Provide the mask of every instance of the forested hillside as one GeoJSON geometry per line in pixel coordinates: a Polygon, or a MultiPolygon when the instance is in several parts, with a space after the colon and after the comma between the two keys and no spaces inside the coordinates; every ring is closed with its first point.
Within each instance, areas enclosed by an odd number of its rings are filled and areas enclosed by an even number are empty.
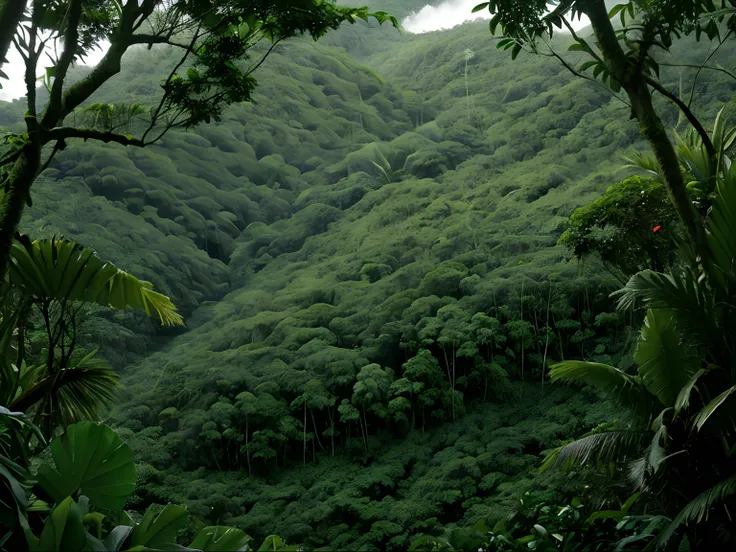
{"type": "MultiPolygon", "coordinates": [[[[558,242],[575,210],[599,198],[610,186],[635,174],[622,157],[646,148],[627,105],[598,83],[575,77],[554,58],[522,54],[514,61],[489,34],[487,22],[417,36],[363,23],[342,28],[318,43],[303,37],[280,44],[255,74],[259,84],[251,102],[229,106],[221,121],[169,133],[157,144],[141,149],[90,141],[69,145],[40,177],[21,229],[37,240],[63,234],[168,294],[185,317],[185,328],[160,328],[135,311],[84,310],[83,343],[89,351],[97,346],[122,376],[122,390],[108,420],[135,453],[138,482],[129,507],[141,512],[151,504],[182,503],[200,523],[237,526],[258,540],[274,533],[312,550],[404,550],[419,534],[446,535],[455,527],[484,527],[513,513],[526,492],[552,497],[557,491],[584,492],[563,476],[537,474],[543,453],[622,415],[596,394],[545,383],[545,369],[559,360],[580,359],[631,369],[641,312],[618,312],[610,293],[621,286],[621,276],[592,256],[582,262],[558,242]]],[[[124,57],[123,71],[94,97],[101,104],[150,105],[177,58],[156,47],[124,57]]],[[[733,100],[736,83],[720,71],[700,76],[694,113],[707,122],[733,100]]],[[[673,46],[673,58],[697,65],[709,48],[687,37],[673,46]]],[[[661,83],[673,91],[689,85],[693,71],[662,65],[661,83]]],[[[23,118],[24,103],[0,103],[0,125],[11,131],[23,118]]],[[[675,107],[656,97],[668,128],[682,130],[687,125],[675,107]]],[[[375,2],[373,7],[404,16],[426,2],[375,2]]],[[[561,34],[552,45],[564,52],[572,38],[561,34]]],[[[728,65],[731,53],[725,48],[710,60],[728,65]]],[[[28,346],[42,354],[43,340],[28,346]]]]}

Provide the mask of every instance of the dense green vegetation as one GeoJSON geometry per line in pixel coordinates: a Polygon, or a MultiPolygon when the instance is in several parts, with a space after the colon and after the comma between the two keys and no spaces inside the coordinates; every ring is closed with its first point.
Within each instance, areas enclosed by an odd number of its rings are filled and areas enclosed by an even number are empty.
{"type": "MultiPolygon", "coordinates": [[[[319,44],[304,36],[279,44],[257,71],[249,102],[223,108],[214,121],[171,132],[141,150],[95,141],[67,144],[33,185],[33,202],[19,228],[35,240],[64,235],[147,282],[178,305],[187,327],[159,327],[177,321],[174,311],[136,312],[147,301],[117,302],[96,293],[64,298],[51,294],[23,315],[15,365],[42,363],[48,373],[81,368],[105,370],[91,390],[100,400],[75,408],[79,393],[36,406],[30,419],[45,440],[79,419],[99,419],[104,406],[116,403],[105,419],[133,452],[137,477],[135,491],[123,493],[128,513],[106,519],[99,541],[117,525],[145,524],[161,504],[185,504],[193,522],[174,525],[169,539],[198,548],[217,526],[244,546],[246,536],[273,544],[273,534],[309,549],[515,549],[641,550],[702,493],[716,483],[724,497],[734,492],[728,449],[696,467],[713,478],[683,492],[681,480],[692,463],[659,469],[666,456],[713,446],[712,438],[733,446],[727,414],[705,438],[699,429],[732,392],[732,375],[720,379],[706,366],[733,366],[730,344],[718,340],[730,331],[730,196],[723,200],[728,166],[713,166],[678,108],[657,95],[653,105],[667,127],[680,133],[677,168],[687,183],[695,216],[705,217],[716,204],[708,235],[721,233],[714,273],[677,249],[689,236],[667,194],[672,184],[648,150],[625,103],[598,84],[574,76],[553,57],[522,54],[514,60],[488,36],[487,22],[414,37],[370,22],[334,30],[319,44]],[[653,327],[661,328],[669,358],[687,358],[665,395],[658,391],[662,351],[643,352],[642,342],[655,340],[653,327]],[[644,453],[639,496],[625,483],[626,465],[644,453]],[[552,379],[588,383],[606,394],[551,385],[546,373],[557,362],[552,379]],[[641,270],[674,271],[669,281],[646,271],[631,280],[625,302],[610,294],[641,270]],[[603,441],[621,432],[628,448],[617,456],[603,441]],[[592,458],[593,442],[603,448],[604,466],[572,464],[592,458]],[[669,297],[647,292],[653,281],[675,283],[669,297]],[[548,462],[575,470],[568,474],[543,469],[542,458],[551,451],[548,462]],[[646,322],[642,304],[671,314],[646,322]],[[689,279],[716,283],[688,288],[689,279]]],[[[725,70],[696,72],[710,45],[687,36],[673,44],[667,60],[697,67],[670,67],[662,58],[658,82],[668,90],[694,89],[693,113],[715,137],[731,114],[735,83],[725,70]]],[[[155,105],[162,81],[181,56],[156,45],[126,55],[120,75],[101,87],[83,117],[123,117],[133,106],[155,105]]],[[[686,529],[688,546],[729,543],[728,508],[711,513],[713,534],[686,529]]],[[[22,134],[25,101],[0,104],[0,127],[22,134]]],[[[424,2],[371,2],[402,17],[424,2]]],[[[699,504],[681,523],[716,508],[713,501],[699,504]]],[[[708,60],[729,67],[728,45],[708,60]]],[[[78,491],[39,497],[61,505],[78,491]]],[[[573,38],[555,35],[553,47],[562,53],[573,38]]],[[[82,83],[91,73],[79,67],[68,78],[82,83]]],[[[579,49],[567,55],[576,66],[588,59],[579,49]]],[[[724,131],[719,159],[726,159],[731,146],[724,131]]],[[[127,545],[145,544],[133,529],[127,545]]],[[[52,522],[31,518],[34,531],[52,522]]],[[[12,394],[0,404],[16,411],[12,394]]],[[[93,507],[109,507],[85,492],[93,507]]]]}

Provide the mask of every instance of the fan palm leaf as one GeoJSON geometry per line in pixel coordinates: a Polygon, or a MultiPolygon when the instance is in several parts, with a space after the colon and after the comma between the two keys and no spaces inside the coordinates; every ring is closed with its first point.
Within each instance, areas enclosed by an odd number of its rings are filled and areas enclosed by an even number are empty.
{"type": "Polygon", "coordinates": [[[695,275],[682,269],[675,269],[668,274],[645,270],[632,276],[623,288],[613,293],[611,297],[617,297],[619,310],[634,309],[638,303],[649,309],[666,310],[676,317],[677,326],[681,331],[685,332],[699,344],[708,344],[717,333],[715,308],[712,296],[695,275]]]}
{"type": "Polygon", "coordinates": [[[50,416],[52,426],[59,425],[64,427],[82,420],[98,419],[103,411],[111,405],[114,399],[120,378],[104,360],[95,357],[95,351],[82,358],[75,366],[41,376],[38,368],[32,369],[39,377],[11,404],[11,408],[22,411],[26,411],[36,405],[40,408],[39,413],[50,416]]]}
{"type": "Polygon", "coordinates": [[[184,321],[169,298],[153,290],[151,283],[140,280],[98,257],[92,250],[70,241],[58,239],[35,241],[22,237],[14,242],[11,252],[9,272],[10,283],[28,296],[59,301],[77,301],[95,303],[115,309],[136,308],[144,309],[148,316],[158,316],[162,325],[182,325],[184,321]]]}

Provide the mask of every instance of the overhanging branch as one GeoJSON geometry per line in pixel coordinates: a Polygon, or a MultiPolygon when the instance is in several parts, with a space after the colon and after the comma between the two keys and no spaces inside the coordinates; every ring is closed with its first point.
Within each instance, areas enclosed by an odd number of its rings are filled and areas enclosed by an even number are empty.
{"type": "Polygon", "coordinates": [[[74,60],[78,48],[79,30],[79,25],[82,13],[82,0],[72,0],[69,7],[68,18],[68,29],[66,33],[63,51],[56,67],[56,72],[50,95],[49,103],[60,105],[62,100],[62,90],[68,70],[74,60]]]}
{"type": "Polygon", "coordinates": [[[708,133],[697,118],[686,104],[675,94],[666,89],[663,85],[653,78],[646,76],[646,81],[650,86],[675,104],[683,113],[701,138],[704,146],[709,156],[716,157],[717,153],[708,133]]]}
{"type": "Polygon", "coordinates": [[[144,141],[131,135],[125,135],[109,132],[101,131],[89,128],[62,127],[58,127],[44,133],[45,143],[53,141],[61,141],[71,139],[95,140],[105,143],[116,143],[128,146],[143,147],[147,144],[144,141]]]}
{"type": "Polygon", "coordinates": [[[149,47],[155,44],[163,44],[187,50],[189,50],[189,45],[180,43],[172,42],[170,36],[161,35],[139,34],[132,35],[131,45],[148,45],[149,47]]]}

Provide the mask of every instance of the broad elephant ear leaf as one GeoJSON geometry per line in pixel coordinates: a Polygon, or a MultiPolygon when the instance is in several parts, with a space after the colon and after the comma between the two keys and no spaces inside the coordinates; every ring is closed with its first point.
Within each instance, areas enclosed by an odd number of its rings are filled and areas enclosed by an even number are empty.
{"type": "Polygon", "coordinates": [[[248,546],[252,539],[241,530],[229,527],[210,526],[202,529],[195,539],[189,546],[189,548],[200,550],[204,552],[239,552],[249,550],[248,546]]]}
{"type": "Polygon", "coordinates": [[[58,239],[33,241],[23,236],[12,245],[9,272],[10,283],[29,296],[63,301],[67,300],[94,303],[116,309],[135,308],[144,310],[150,316],[158,316],[162,325],[182,325],[184,321],[169,298],[155,291],[150,283],[140,280],[98,257],[94,251],[71,241],[58,239]]]}
{"type": "Polygon", "coordinates": [[[52,441],[50,447],[55,469],[46,463],[39,468],[37,476],[39,485],[57,502],[80,493],[88,497],[91,503],[98,507],[113,510],[121,510],[134,490],[136,477],[132,451],[128,445],[120,439],[117,433],[108,426],[91,422],[81,422],[68,427],[66,431],[52,441]]]}

